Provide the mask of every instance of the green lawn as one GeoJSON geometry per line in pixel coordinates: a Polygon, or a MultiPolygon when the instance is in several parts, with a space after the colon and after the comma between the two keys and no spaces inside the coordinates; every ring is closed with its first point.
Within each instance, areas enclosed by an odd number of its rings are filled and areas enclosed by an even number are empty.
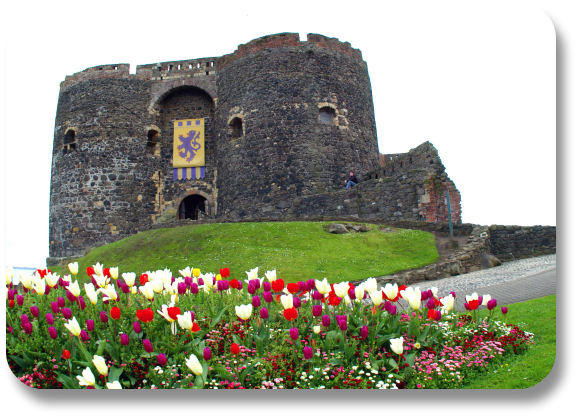
{"type": "MultiPolygon", "coordinates": [[[[168,229],[150,230],[95,249],[79,260],[79,277],[85,278],[85,268],[99,262],[106,267],[119,267],[119,274],[131,271],[139,274],[149,270],[169,268],[175,276],[179,276],[178,270],[187,266],[200,268],[202,273],[219,273],[219,268],[230,267],[231,278],[246,279],[245,271],[259,266],[259,276],[264,276],[265,271],[276,269],[278,277],[290,282],[302,280],[327,278],[329,282],[349,281],[390,274],[408,269],[421,267],[436,261],[438,257],[434,236],[430,233],[411,230],[398,229],[394,232],[382,233],[378,225],[368,224],[372,231],[364,233],[332,234],[326,232],[329,222],[273,222],[269,223],[238,223],[204,224],[168,229]]],[[[60,273],[70,273],[64,267],[60,273]]]]}

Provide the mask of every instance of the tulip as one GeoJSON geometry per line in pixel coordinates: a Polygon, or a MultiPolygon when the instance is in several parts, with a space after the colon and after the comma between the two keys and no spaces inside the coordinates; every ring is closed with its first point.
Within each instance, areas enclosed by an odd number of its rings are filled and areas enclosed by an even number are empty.
{"type": "Polygon", "coordinates": [[[255,308],[257,308],[261,306],[261,300],[260,296],[254,296],[252,299],[252,306],[255,308]]]}
{"type": "Polygon", "coordinates": [[[39,315],[39,308],[36,306],[34,305],[30,307],[30,311],[31,313],[34,317],[38,317],[39,315]]]}
{"type": "Polygon", "coordinates": [[[68,266],[69,271],[70,269],[71,274],[76,275],[78,272],[78,263],[76,262],[72,263],[69,263],[68,266]]]}
{"type": "Polygon", "coordinates": [[[374,292],[370,292],[370,298],[375,306],[378,306],[383,302],[382,293],[381,291],[372,291],[374,292]]]}
{"type": "Polygon", "coordinates": [[[307,346],[303,349],[304,358],[307,360],[311,359],[313,356],[313,351],[311,347],[307,346]]]}
{"type": "Polygon", "coordinates": [[[80,334],[79,336],[82,341],[85,342],[89,341],[90,338],[88,334],[85,330],[81,330],[80,334]]]}
{"type": "Polygon", "coordinates": [[[48,325],[53,325],[54,323],[54,318],[52,314],[48,313],[44,315],[48,325]]]}
{"type": "Polygon", "coordinates": [[[454,305],[455,299],[453,296],[449,295],[445,297],[440,299],[441,305],[442,303],[442,308],[447,312],[451,311],[453,309],[454,305]]]}
{"type": "Polygon", "coordinates": [[[488,294],[484,295],[483,296],[481,305],[484,306],[486,306],[491,299],[492,299],[490,295],[488,294]]]}
{"type": "Polygon", "coordinates": [[[131,288],[127,285],[119,281],[116,282],[120,282],[119,284],[120,288],[123,293],[124,294],[128,294],[131,290],[131,288]]]}
{"type": "Polygon", "coordinates": [[[203,278],[199,278],[198,281],[198,285],[204,286],[204,280],[203,278]]]}
{"type": "Polygon", "coordinates": [[[298,297],[294,297],[293,300],[293,307],[297,308],[301,307],[301,299],[298,297]]]}
{"type": "Polygon", "coordinates": [[[203,371],[202,365],[200,363],[197,357],[193,354],[191,354],[191,356],[186,360],[186,364],[189,369],[196,375],[202,375],[203,371]]]}
{"type": "Polygon", "coordinates": [[[128,335],[123,333],[123,334],[120,335],[120,339],[121,345],[126,346],[129,344],[129,337],[128,335]]]}
{"type": "Polygon", "coordinates": [[[51,325],[48,329],[49,337],[53,340],[57,339],[58,335],[56,329],[52,326],[51,325]]]}
{"type": "Polygon", "coordinates": [[[64,326],[70,331],[72,335],[76,336],[80,336],[81,329],[76,319],[76,316],[68,321],[69,322],[64,324],[64,326]]]}
{"type": "Polygon", "coordinates": [[[18,306],[22,306],[24,301],[24,297],[21,295],[17,295],[16,297],[18,306]]]}
{"type": "Polygon", "coordinates": [[[75,282],[70,284],[66,287],[67,291],[71,293],[74,297],[76,297],[80,296],[80,288],[77,280],[75,282]]]}
{"type": "Polygon", "coordinates": [[[277,279],[271,282],[271,284],[272,290],[275,292],[279,292],[283,291],[284,287],[285,287],[285,283],[283,279],[277,279]]]}
{"type": "Polygon", "coordinates": [[[49,273],[48,273],[45,278],[45,281],[47,285],[47,288],[53,288],[57,285],[59,278],[59,276],[55,274],[49,273]]]}
{"type": "Polygon", "coordinates": [[[245,305],[235,306],[236,315],[242,320],[246,321],[250,318],[252,313],[253,305],[249,304],[245,305]]]}
{"type": "Polygon", "coordinates": [[[260,317],[263,319],[268,319],[269,315],[268,313],[268,309],[265,307],[260,310],[260,317]]]}
{"type": "Polygon", "coordinates": [[[160,354],[156,356],[158,365],[162,367],[163,366],[167,364],[167,358],[165,354],[163,353],[160,354]]]}
{"type": "Polygon", "coordinates": [[[70,359],[71,353],[70,355],[70,351],[69,351],[65,349],[64,348],[61,358],[65,360],[66,360],[70,359]]]}
{"type": "Polygon", "coordinates": [[[464,309],[468,311],[469,311],[471,310],[469,305],[468,302],[465,302],[464,305],[464,309]]]}
{"type": "Polygon", "coordinates": [[[333,289],[337,297],[343,298],[347,295],[349,288],[349,282],[341,282],[333,285],[333,289]]]}
{"type": "Polygon", "coordinates": [[[90,332],[94,331],[95,327],[95,324],[93,320],[92,319],[88,319],[87,321],[86,319],[86,327],[89,332],[90,332]]]}
{"type": "Polygon", "coordinates": [[[285,309],[283,313],[286,320],[291,321],[297,319],[298,315],[297,310],[296,308],[288,308],[290,309],[285,309]]]}
{"type": "Polygon", "coordinates": [[[240,352],[240,348],[238,344],[234,343],[231,346],[231,353],[234,355],[238,355],[240,352]]]}
{"type": "Polygon", "coordinates": [[[345,320],[340,320],[338,323],[339,327],[341,331],[346,331],[347,329],[347,321],[345,320]]]}
{"type": "Polygon", "coordinates": [[[273,297],[271,292],[269,291],[267,291],[263,293],[263,297],[265,301],[265,302],[269,303],[273,301],[273,297]]]}
{"type": "Polygon", "coordinates": [[[86,295],[87,295],[90,301],[93,305],[97,305],[98,295],[93,284],[89,283],[85,283],[84,286],[86,295]]]}
{"type": "Polygon", "coordinates": [[[107,382],[106,385],[107,389],[122,389],[122,387],[119,381],[117,380],[116,380],[112,382],[107,382]]]}
{"type": "Polygon", "coordinates": [[[327,315],[323,315],[322,320],[322,325],[325,327],[329,327],[331,323],[330,317],[327,315]]]}
{"type": "Polygon", "coordinates": [[[320,293],[324,295],[329,293],[331,290],[331,288],[326,278],[322,281],[316,280],[316,287],[319,292],[320,293]]]}
{"type": "Polygon", "coordinates": [[[70,319],[72,316],[72,311],[68,308],[64,307],[66,308],[62,308],[62,314],[65,319],[70,319]]]}
{"type": "Polygon", "coordinates": [[[353,297],[350,293],[349,296],[350,298],[360,300],[364,298],[365,292],[364,286],[360,285],[361,286],[357,286],[353,291],[353,297]]]}
{"type": "Polygon", "coordinates": [[[293,327],[294,328],[291,328],[289,332],[291,339],[295,341],[296,340],[299,338],[299,333],[297,328],[293,327]]]}
{"type": "Polygon", "coordinates": [[[400,355],[404,352],[403,345],[403,340],[404,342],[403,336],[397,339],[391,339],[390,342],[392,351],[397,354],[400,355]]]}
{"type": "Polygon", "coordinates": [[[220,269],[220,275],[224,278],[226,278],[230,276],[230,272],[229,268],[222,268],[224,269],[220,269]]]}
{"type": "Polygon", "coordinates": [[[22,327],[25,333],[29,335],[33,332],[33,327],[31,323],[30,322],[26,322],[22,324],[22,327]]]}
{"type": "Polygon", "coordinates": [[[257,290],[257,287],[256,280],[249,280],[249,282],[247,286],[247,290],[249,294],[253,295],[257,290]]]}
{"type": "Polygon", "coordinates": [[[110,275],[112,279],[117,280],[118,278],[118,267],[113,267],[115,268],[110,268],[109,271],[110,275]]]}
{"type": "Polygon", "coordinates": [[[70,303],[76,303],[77,299],[71,292],[67,291],[66,294],[66,296],[70,303]]]}
{"type": "Polygon", "coordinates": [[[320,305],[314,305],[312,308],[312,310],[313,316],[317,317],[321,316],[322,312],[322,306],[320,305]]]}
{"type": "Polygon", "coordinates": [[[40,280],[36,280],[33,285],[33,289],[37,292],[37,294],[41,296],[45,294],[46,288],[46,282],[42,279],[38,279],[40,280]]]}
{"type": "Polygon", "coordinates": [[[212,355],[212,353],[210,347],[205,347],[203,351],[203,358],[205,361],[209,361],[211,359],[212,355]]]}
{"type": "Polygon", "coordinates": [[[7,267],[6,270],[6,285],[8,286],[12,283],[12,279],[14,275],[13,269],[11,267],[7,267]]]}
{"type": "Polygon", "coordinates": [[[504,315],[507,314],[508,311],[507,306],[506,308],[505,306],[501,308],[501,310],[504,315]]]}
{"type": "Polygon", "coordinates": [[[420,308],[421,304],[421,293],[417,287],[415,291],[411,288],[406,288],[405,290],[401,291],[401,294],[402,298],[406,300],[409,304],[412,309],[416,310],[420,308]]]}
{"type": "Polygon", "coordinates": [[[368,328],[365,324],[361,329],[360,332],[360,336],[362,339],[366,339],[368,336],[368,328]]]}
{"type": "Polygon", "coordinates": [[[287,291],[292,294],[293,294],[297,293],[300,289],[300,287],[299,283],[288,283],[287,286],[287,291]]]}
{"type": "Polygon", "coordinates": [[[222,291],[226,290],[224,288],[224,281],[220,280],[218,281],[217,282],[217,291],[222,291]]]}
{"type": "Polygon", "coordinates": [[[8,299],[9,301],[13,301],[15,297],[16,292],[14,290],[10,289],[8,291],[8,299]]]}
{"type": "Polygon", "coordinates": [[[108,317],[106,311],[101,311],[99,315],[99,317],[102,323],[107,323],[108,321],[108,317]]]}
{"type": "Polygon", "coordinates": [[[270,292],[271,290],[271,283],[267,281],[266,280],[263,284],[263,290],[266,292],[270,292]]]}
{"type": "Polygon", "coordinates": [[[107,285],[106,288],[101,288],[97,291],[103,293],[103,301],[107,301],[111,300],[115,301],[118,300],[118,295],[113,285],[107,285]]]}
{"type": "Polygon", "coordinates": [[[313,300],[315,300],[319,301],[323,299],[323,293],[322,295],[319,291],[315,290],[312,295],[311,294],[313,300]]]}
{"type": "Polygon", "coordinates": [[[144,323],[148,323],[152,321],[154,317],[154,313],[152,309],[150,308],[146,308],[148,309],[141,310],[137,310],[136,315],[137,318],[144,323]]]}
{"type": "Polygon", "coordinates": [[[181,282],[177,284],[177,288],[178,292],[179,295],[183,295],[186,293],[187,287],[186,283],[182,282],[181,282]]]}
{"type": "Polygon", "coordinates": [[[494,309],[497,305],[497,300],[495,299],[490,299],[487,303],[487,309],[490,310],[494,309]]]}
{"type": "Polygon", "coordinates": [[[151,282],[146,282],[144,285],[139,287],[139,291],[150,301],[152,301],[154,297],[154,292],[153,287],[151,282]]]}
{"type": "Polygon", "coordinates": [[[21,318],[21,324],[27,323],[29,322],[29,318],[28,317],[26,314],[22,314],[20,318],[21,318]]]}
{"type": "Polygon", "coordinates": [[[198,285],[197,283],[191,283],[190,288],[191,293],[196,295],[199,292],[198,285]]]}
{"type": "Polygon", "coordinates": [[[116,320],[120,319],[121,315],[121,310],[117,307],[113,307],[110,312],[111,314],[112,319],[116,320]]]}
{"type": "Polygon", "coordinates": [[[63,308],[65,305],[65,299],[61,297],[58,297],[57,300],[57,304],[59,308],[63,308]]]}
{"type": "Polygon", "coordinates": [[[315,334],[319,334],[320,330],[321,330],[320,326],[315,326],[314,325],[313,330],[315,334]]]}
{"type": "Polygon", "coordinates": [[[143,345],[146,352],[149,353],[153,352],[153,347],[150,340],[149,339],[145,339],[144,341],[143,339],[143,345]]]}
{"type": "Polygon", "coordinates": [[[144,273],[139,276],[139,281],[141,285],[145,285],[149,280],[148,279],[148,274],[146,273],[144,273]]]}
{"type": "Polygon", "coordinates": [[[86,308],[86,304],[83,297],[81,296],[79,296],[78,299],[78,303],[81,310],[84,310],[86,308]]]}
{"type": "Polygon", "coordinates": [[[137,321],[136,320],[133,324],[133,329],[136,334],[141,333],[142,329],[139,322],[137,321]]]}
{"type": "Polygon", "coordinates": [[[82,372],[82,376],[76,376],[76,377],[79,381],[79,385],[82,386],[94,386],[95,382],[95,378],[89,367],[88,367],[82,372]]]}
{"type": "Polygon", "coordinates": [[[181,315],[177,315],[177,319],[179,326],[184,329],[193,331],[193,326],[194,316],[191,311],[186,311],[181,315]]]}
{"type": "Polygon", "coordinates": [[[280,299],[281,303],[285,309],[293,308],[294,307],[293,302],[293,297],[290,293],[289,295],[282,295],[280,299]]]}
{"type": "Polygon", "coordinates": [[[435,309],[435,302],[433,298],[431,298],[427,300],[426,307],[431,310],[435,309]]]}
{"type": "Polygon", "coordinates": [[[95,354],[92,360],[92,361],[95,366],[95,367],[100,374],[104,376],[108,376],[108,368],[106,363],[103,357],[96,355],[95,354]]]}
{"type": "Polygon", "coordinates": [[[268,271],[265,273],[265,277],[271,282],[275,281],[277,279],[276,274],[276,269],[272,271],[268,271]]]}

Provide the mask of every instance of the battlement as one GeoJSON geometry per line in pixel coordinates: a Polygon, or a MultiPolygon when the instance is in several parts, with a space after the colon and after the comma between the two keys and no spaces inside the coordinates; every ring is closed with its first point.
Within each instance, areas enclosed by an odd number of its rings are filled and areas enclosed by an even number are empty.
{"type": "Polygon", "coordinates": [[[136,74],[144,76],[152,80],[163,80],[177,78],[196,76],[202,76],[215,75],[216,73],[218,57],[209,57],[207,58],[202,58],[177,61],[163,62],[154,64],[138,65],[137,67],[136,74]]]}
{"type": "Polygon", "coordinates": [[[94,79],[113,78],[111,79],[129,78],[130,74],[129,73],[130,65],[125,63],[121,64],[117,64],[101,65],[89,68],[71,75],[67,75],[60,85],[60,92],[62,92],[71,86],[83,81],[94,79]]]}

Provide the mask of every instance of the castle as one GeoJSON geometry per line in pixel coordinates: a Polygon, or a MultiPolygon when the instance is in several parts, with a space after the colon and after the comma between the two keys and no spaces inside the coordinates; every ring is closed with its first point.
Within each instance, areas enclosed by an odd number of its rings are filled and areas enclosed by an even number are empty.
{"type": "Polygon", "coordinates": [[[450,193],[452,223],[461,223],[460,194],[447,175],[435,148],[428,142],[404,154],[379,154],[370,79],[361,52],[345,42],[311,33],[301,42],[298,34],[284,33],[256,39],[223,56],[136,66],[136,74],[129,74],[129,64],[106,65],[90,68],[68,77],[61,83],[55,125],[50,200],[50,258],[81,256],[88,250],[148,229],[187,219],[229,221],[322,219],[326,217],[356,218],[369,220],[439,222],[448,222],[446,195],[450,193]],[[176,122],[199,120],[204,126],[204,160],[192,168],[178,168],[174,166],[176,122]],[[348,190],[343,190],[351,169],[363,182],[348,190]]]}

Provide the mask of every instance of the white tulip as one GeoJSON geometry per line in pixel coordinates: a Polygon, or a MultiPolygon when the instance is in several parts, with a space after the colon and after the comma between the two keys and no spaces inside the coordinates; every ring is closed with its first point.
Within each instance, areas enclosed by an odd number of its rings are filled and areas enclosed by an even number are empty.
{"type": "Polygon", "coordinates": [[[189,266],[188,265],[185,269],[181,270],[179,270],[179,273],[184,277],[190,277],[192,276],[192,272],[189,266]]]}
{"type": "Polygon", "coordinates": [[[127,273],[123,273],[122,276],[124,281],[126,285],[132,288],[134,285],[136,279],[136,275],[134,272],[131,272],[127,273]]]}
{"type": "Polygon", "coordinates": [[[50,273],[47,273],[47,274],[44,279],[46,283],[50,288],[54,288],[54,287],[57,283],[59,279],[59,275],[50,273]]]}
{"type": "Polygon", "coordinates": [[[79,267],[77,262],[73,262],[75,263],[69,263],[68,266],[69,269],[72,274],[75,275],[78,273],[78,267],[79,267]]]}
{"type": "Polygon", "coordinates": [[[382,289],[388,299],[392,301],[398,296],[398,287],[397,283],[396,283],[392,285],[391,283],[387,283],[385,287],[385,288],[382,289]]]}
{"type": "Polygon", "coordinates": [[[46,288],[46,284],[44,280],[45,279],[39,279],[34,283],[33,287],[37,294],[41,296],[45,294],[46,288]]]}
{"type": "Polygon", "coordinates": [[[115,301],[118,299],[118,295],[115,289],[114,285],[110,284],[106,288],[102,288],[98,290],[99,292],[103,293],[103,301],[111,300],[115,301]]]}
{"type": "Polygon", "coordinates": [[[108,382],[106,383],[107,389],[122,389],[122,387],[118,380],[113,382],[108,382]]]}
{"type": "Polygon", "coordinates": [[[92,361],[95,366],[97,370],[101,375],[106,376],[108,375],[108,368],[105,361],[103,357],[96,355],[95,354],[92,360],[92,361]]]}
{"type": "Polygon", "coordinates": [[[97,264],[92,266],[96,274],[100,276],[103,276],[103,265],[97,262],[97,264]]]}
{"type": "Polygon", "coordinates": [[[483,294],[482,306],[486,306],[489,300],[491,300],[491,296],[488,294],[484,295],[483,294]]]}
{"type": "Polygon", "coordinates": [[[86,283],[84,284],[85,292],[86,294],[92,304],[96,306],[98,298],[98,294],[95,290],[95,286],[91,283],[86,283]]]}
{"type": "Polygon", "coordinates": [[[110,279],[107,277],[101,274],[94,274],[92,277],[94,278],[99,288],[104,288],[108,283],[110,279]]]}
{"type": "Polygon", "coordinates": [[[374,291],[370,293],[370,297],[372,301],[375,306],[378,306],[383,302],[382,293],[381,291],[374,291]]]}
{"type": "Polygon", "coordinates": [[[94,386],[95,384],[95,378],[89,367],[88,367],[82,372],[82,376],[76,376],[76,377],[79,381],[79,385],[82,386],[94,386]]]}
{"type": "Polygon", "coordinates": [[[9,286],[12,281],[13,275],[14,277],[14,272],[12,268],[11,267],[7,267],[6,270],[6,285],[9,286]]]}
{"type": "MultiPolygon", "coordinates": [[[[154,291],[153,289],[152,284],[149,280],[144,286],[140,286],[139,289],[142,294],[150,301],[154,298],[154,291]]],[[[135,288],[137,287],[132,287],[135,288]]]]}
{"type": "Polygon", "coordinates": [[[265,275],[266,278],[271,282],[275,281],[277,279],[276,274],[276,269],[272,271],[267,271],[265,275]]]}
{"type": "Polygon", "coordinates": [[[250,318],[252,314],[253,308],[252,304],[249,304],[245,305],[235,306],[236,315],[241,319],[246,321],[250,318]]]}
{"type": "Polygon", "coordinates": [[[451,311],[453,309],[455,300],[453,296],[451,295],[449,295],[445,297],[440,299],[441,304],[443,305],[442,308],[444,310],[447,312],[451,311]]]}
{"type": "Polygon", "coordinates": [[[331,291],[331,287],[326,278],[324,278],[323,281],[315,280],[316,288],[321,294],[327,294],[331,291]]]}
{"type": "Polygon", "coordinates": [[[110,268],[109,271],[111,276],[115,281],[118,277],[118,267],[113,267],[115,268],[110,268]]]}
{"type": "Polygon", "coordinates": [[[282,306],[283,304],[284,309],[289,309],[294,307],[293,300],[293,296],[290,294],[286,295],[282,295],[280,299],[282,306]]]}
{"type": "Polygon", "coordinates": [[[370,293],[377,291],[377,282],[375,278],[368,278],[364,283],[364,287],[367,292],[370,293]]]}
{"type": "Polygon", "coordinates": [[[77,280],[73,283],[70,283],[66,288],[70,293],[76,297],[80,296],[80,288],[77,280]]]}
{"type": "Polygon", "coordinates": [[[421,293],[417,287],[415,291],[410,287],[400,292],[402,298],[406,300],[409,304],[412,309],[416,310],[420,308],[421,306],[421,293]]]}
{"type": "Polygon", "coordinates": [[[390,342],[392,351],[399,355],[400,355],[404,352],[403,345],[403,340],[404,342],[403,336],[397,339],[391,339],[390,342]]]}
{"type": "Polygon", "coordinates": [[[337,297],[343,298],[348,294],[349,286],[349,282],[341,282],[337,284],[334,284],[333,289],[337,297]]]}
{"type": "Polygon", "coordinates": [[[81,330],[79,325],[76,319],[76,317],[74,317],[71,319],[66,323],[64,325],[71,333],[73,335],[78,337],[80,334],[81,330]]]}
{"type": "Polygon", "coordinates": [[[197,357],[194,354],[190,354],[192,355],[186,360],[186,364],[189,369],[196,375],[200,375],[203,373],[203,369],[197,357]]]}
{"type": "Polygon", "coordinates": [[[193,326],[193,320],[192,315],[190,311],[186,311],[185,313],[181,315],[177,315],[177,320],[180,327],[187,330],[192,330],[193,326]]]}
{"type": "Polygon", "coordinates": [[[363,299],[365,292],[364,285],[360,285],[355,288],[355,296],[357,300],[359,300],[363,299]]]}

